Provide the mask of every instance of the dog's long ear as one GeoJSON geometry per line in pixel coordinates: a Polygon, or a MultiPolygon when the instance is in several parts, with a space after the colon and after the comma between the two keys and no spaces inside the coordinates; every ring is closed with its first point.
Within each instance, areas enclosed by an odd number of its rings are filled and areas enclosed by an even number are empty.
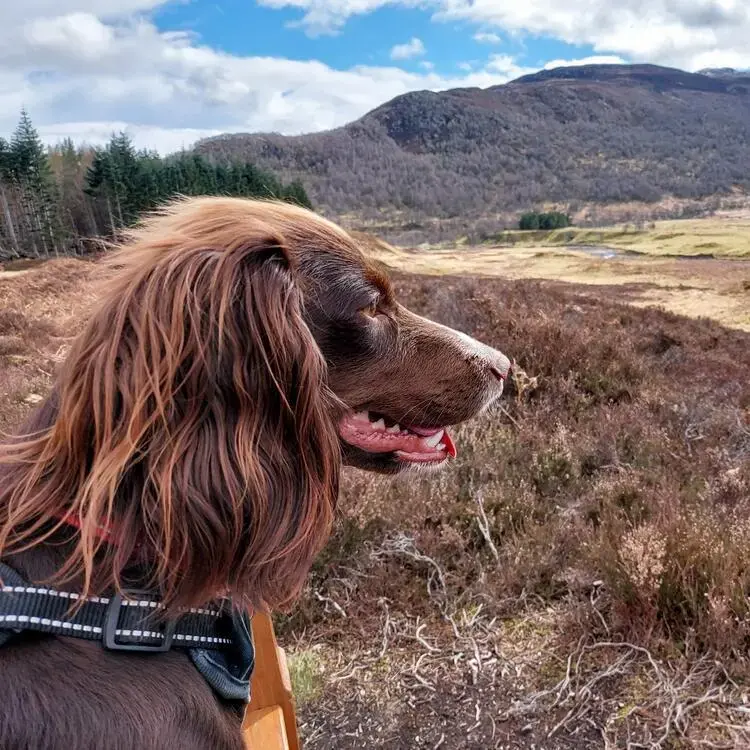
{"type": "Polygon", "coordinates": [[[282,607],[298,594],[314,557],[327,538],[335,505],[340,457],[325,362],[303,318],[302,296],[294,280],[293,260],[279,238],[273,237],[217,248],[152,240],[144,233],[137,248],[126,248],[115,261],[121,266],[102,305],[73,347],[57,385],[58,415],[44,434],[8,448],[15,462],[13,488],[2,493],[7,509],[0,519],[0,552],[27,546],[65,512],[74,515],[83,530],[60,575],[83,577],[86,592],[123,584],[123,572],[136,556],[154,570],[152,581],[170,606],[196,606],[224,592],[242,605],[282,607]],[[99,530],[108,526],[112,544],[103,543],[99,530]]]}

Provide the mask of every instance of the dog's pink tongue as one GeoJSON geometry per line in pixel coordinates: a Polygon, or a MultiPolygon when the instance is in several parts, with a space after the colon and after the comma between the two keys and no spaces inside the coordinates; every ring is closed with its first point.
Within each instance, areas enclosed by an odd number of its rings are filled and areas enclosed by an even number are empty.
{"type": "MultiPolygon", "coordinates": [[[[446,453],[454,458],[457,456],[457,450],[447,429],[445,429],[441,441],[445,446],[446,453]]],[[[409,425],[408,429],[412,432],[423,437],[431,437],[439,432],[444,428],[427,428],[409,425]]]]}
{"type": "Polygon", "coordinates": [[[416,433],[417,435],[429,437],[439,432],[441,428],[427,428],[409,425],[406,427],[412,432],[416,433]]]}

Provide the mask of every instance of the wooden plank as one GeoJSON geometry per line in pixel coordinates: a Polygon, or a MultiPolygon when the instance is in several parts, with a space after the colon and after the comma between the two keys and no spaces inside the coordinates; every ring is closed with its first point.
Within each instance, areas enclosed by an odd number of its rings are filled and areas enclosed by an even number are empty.
{"type": "MultiPolygon", "coordinates": [[[[250,718],[257,710],[279,707],[283,713],[287,744],[288,750],[300,750],[300,746],[297,728],[295,707],[284,650],[278,647],[270,616],[264,613],[254,613],[252,620],[252,628],[255,647],[255,668],[252,676],[251,689],[251,699],[242,728],[247,729],[250,718]]],[[[276,750],[275,746],[269,745],[268,750],[276,750]]]]}
{"type": "Polygon", "coordinates": [[[280,706],[255,710],[246,714],[243,732],[244,739],[247,750],[290,750],[286,733],[284,714],[280,706]]]}

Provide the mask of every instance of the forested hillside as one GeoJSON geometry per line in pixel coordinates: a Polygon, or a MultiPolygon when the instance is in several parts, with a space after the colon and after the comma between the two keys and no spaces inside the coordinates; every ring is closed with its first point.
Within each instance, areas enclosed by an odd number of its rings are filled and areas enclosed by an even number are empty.
{"type": "Polygon", "coordinates": [[[243,157],[288,179],[302,179],[314,201],[337,215],[353,211],[373,214],[384,209],[405,210],[422,216],[482,216],[498,211],[528,209],[545,202],[582,202],[657,201],[663,197],[696,198],[750,189],[750,75],[722,70],[696,74],[649,65],[596,65],[543,71],[508,84],[485,89],[459,89],[438,93],[424,91],[405,94],[383,105],[353,123],[329,132],[290,137],[274,134],[225,135],[199,142],[195,152],[226,162],[243,157]]]}
{"type": "Polygon", "coordinates": [[[79,147],[69,140],[48,151],[43,144],[25,111],[10,142],[0,139],[0,261],[15,258],[82,253],[92,248],[89,238],[111,237],[122,227],[132,224],[145,211],[174,196],[212,194],[275,197],[311,206],[301,183],[284,184],[271,174],[243,160],[230,164],[216,164],[195,153],[182,153],[165,158],[146,151],[137,151],[125,134],[114,135],[108,145],[101,149],[79,147]]]}

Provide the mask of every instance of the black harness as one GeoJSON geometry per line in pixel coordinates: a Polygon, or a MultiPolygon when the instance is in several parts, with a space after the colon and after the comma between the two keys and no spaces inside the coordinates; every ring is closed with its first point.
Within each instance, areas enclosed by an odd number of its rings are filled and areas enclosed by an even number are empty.
{"type": "Polygon", "coordinates": [[[229,701],[249,702],[250,677],[254,666],[254,653],[249,616],[233,609],[228,601],[223,601],[219,606],[188,610],[176,620],[168,621],[158,617],[161,606],[151,593],[140,591],[128,591],[108,597],[90,597],[83,599],[77,594],[29,584],[12,567],[0,562],[0,648],[24,631],[35,631],[52,635],[99,641],[107,650],[124,652],[158,653],[176,649],[185,649],[198,670],[220,696],[229,701]]]}

